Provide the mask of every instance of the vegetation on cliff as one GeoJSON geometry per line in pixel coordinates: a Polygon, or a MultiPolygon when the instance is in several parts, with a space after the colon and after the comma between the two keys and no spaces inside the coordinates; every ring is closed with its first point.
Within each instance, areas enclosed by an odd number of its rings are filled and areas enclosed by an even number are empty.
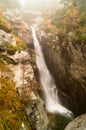
{"type": "MultiPolygon", "coordinates": [[[[16,86],[14,82],[14,75],[12,71],[9,67],[9,64],[11,64],[15,65],[16,63],[14,59],[10,57],[12,56],[10,55],[14,55],[16,51],[21,51],[26,49],[25,43],[16,36],[13,34],[11,34],[14,39],[16,44],[15,46],[11,43],[9,43],[6,45],[4,50],[3,51],[0,47],[0,130],[18,130],[22,129],[22,124],[24,124],[26,130],[31,130],[30,125],[27,118],[25,111],[25,109],[24,105],[21,100],[19,95],[16,91],[16,86]]],[[[7,22],[1,15],[0,20],[0,29],[1,29],[7,33],[12,31],[12,27],[9,22],[7,22]]],[[[5,38],[3,35],[3,39],[5,38]]],[[[9,34],[4,34],[7,35],[9,34]]]]}
{"type": "MultiPolygon", "coordinates": [[[[1,29],[7,32],[11,32],[12,31],[12,27],[10,23],[7,21],[1,16],[0,17],[0,29],[1,29]]],[[[0,11],[1,13],[1,9],[0,11]]]]}
{"type": "Polygon", "coordinates": [[[75,37],[76,43],[86,43],[86,16],[85,18],[86,14],[86,1],[84,0],[77,0],[79,1],[75,0],[71,1],[72,0],[63,0],[65,1],[60,1],[64,3],[64,8],[61,9],[57,11],[56,12],[53,16],[52,20],[52,24],[56,26],[60,31],[60,33],[64,36],[66,36],[66,33],[71,32],[75,33],[75,37]]]}
{"type": "MultiPolygon", "coordinates": [[[[85,80],[85,75],[84,77],[83,74],[84,69],[82,69],[84,65],[83,61],[80,67],[78,66],[81,62],[79,58],[83,59],[81,51],[82,49],[83,55],[85,58],[85,53],[84,55],[86,44],[86,0],[71,0],[62,0],[61,3],[62,2],[64,7],[59,10],[55,10],[54,13],[50,14],[45,19],[44,15],[44,20],[41,24],[41,29],[45,30],[46,38],[48,40],[42,39],[46,41],[44,41],[43,45],[47,47],[44,48],[44,53],[45,59],[47,59],[46,63],[49,62],[50,68],[57,84],[58,87],[59,85],[59,95],[61,95],[63,99],[64,103],[63,104],[67,106],[69,105],[69,108],[78,115],[79,114],[83,113],[83,111],[86,111],[84,108],[81,111],[81,106],[83,106],[84,100],[86,98],[83,98],[85,94],[84,88],[85,80]],[[74,48],[69,47],[69,42],[72,41],[73,45],[75,48],[74,53],[71,53],[71,49],[73,51],[74,48]],[[77,75],[83,76],[79,78],[77,79],[77,75]],[[76,48],[76,44],[81,47],[81,50],[77,46],[76,48]],[[78,90],[79,89],[81,93],[77,92],[78,90]],[[53,74],[54,70],[55,68],[55,74],[54,72],[53,74]],[[78,86],[80,86],[80,90],[79,88],[78,86]],[[79,70],[77,69],[80,68],[79,70]]],[[[16,2],[11,3],[9,2],[13,2],[10,0],[1,0],[0,3],[1,3],[0,7],[0,29],[1,29],[8,33],[11,33],[11,36],[15,39],[16,43],[15,47],[10,43],[6,45],[6,49],[4,51],[0,49],[0,130],[16,130],[21,128],[22,123],[24,123],[26,128],[26,130],[31,130],[30,125],[32,125],[34,130],[35,129],[35,125],[33,125],[33,122],[36,122],[34,118],[32,122],[29,118],[30,124],[28,123],[25,111],[24,112],[24,108],[29,102],[30,98],[29,93],[33,92],[38,89],[39,89],[37,84],[34,79],[33,81],[32,79],[31,84],[25,87],[23,89],[22,100],[16,92],[15,86],[16,86],[13,80],[14,76],[12,72],[8,66],[8,64],[11,64],[16,65],[17,63],[12,57],[15,53],[17,50],[20,54],[21,51],[26,49],[25,43],[21,40],[18,37],[18,28],[14,29],[12,25],[4,18],[2,16],[2,10],[6,8],[6,3],[8,2],[9,7],[12,7],[16,5],[16,2]],[[32,89],[28,89],[28,86],[31,88],[32,89]],[[33,86],[35,86],[35,90],[34,88],[33,86]]],[[[51,124],[52,125],[54,129],[58,129],[60,130],[64,129],[64,128],[67,123],[63,117],[61,118],[57,117],[56,122],[56,124],[51,124]],[[62,118],[64,123],[60,123],[62,122],[62,118]],[[57,121],[58,121],[58,125],[57,126],[57,121]]],[[[28,41],[33,42],[31,37],[31,41],[29,36],[26,39],[26,35],[28,31],[24,32],[23,32],[24,27],[21,31],[20,29],[20,37],[25,37],[25,40],[29,44],[27,44],[30,48],[30,45],[28,41]],[[25,35],[21,35],[22,33],[25,35]]],[[[25,69],[25,68],[24,64],[28,62],[26,59],[23,59],[21,63],[22,65],[23,63],[23,74],[25,69]]],[[[54,120],[53,114],[50,118],[50,122],[52,123],[52,120],[54,120]]],[[[31,62],[34,62],[35,57],[36,56],[32,57],[31,62]]],[[[36,67],[34,67],[38,75],[38,71],[36,67]]],[[[17,24],[19,28],[20,27],[20,23],[15,23],[17,24]]],[[[31,48],[30,52],[32,56],[31,48]]],[[[22,29],[22,25],[21,23],[21,27],[22,29]]],[[[28,84],[30,83],[28,80],[28,84]]],[[[23,76],[24,78],[24,73],[23,76]]],[[[33,118],[33,114],[32,117],[33,118]]]]}
{"type": "Polygon", "coordinates": [[[72,110],[76,116],[86,112],[86,106],[85,102],[86,98],[86,72],[86,62],[85,64],[86,56],[86,22],[85,18],[86,10],[86,1],[83,0],[73,0],[75,1],[68,0],[70,1],[67,0],[63,1],[64,5],[64,6],[55,12],[51,14],[47,14],[48,18],[47,16],[48,21],[46,25],[44,20],[41,26],[43,30],[44,30],[46,35],[43,35],[42,39],[41,37],[41,42],[42,48],[47,65],[50,71],[54,77],[58,90],[59,96],[61,99],[64,105],[65,106],[72,110]],[[52,30],[51,26],[55,26],[54,27],[53,33],[52,30]],[[80,107],[83,106],[82,108],[80,107]],[[49,30],[48,28],[49,26],[49,30]]]}
{"type": "Polygon", "coordinates": [[[44,17],[46,18],[41,25],[42,29],[44,29],[45,32],[48,33],[58,34],[61,38],[63,40],[64,40],[68,33],[71,32],[73,33],[74,37],[75,44],[76,43],[80,43],[85,44],[86,42],[86,16],[85,18],[86,14],[86,1],[84,0],[77,0],[79,1],[75,0],[71,1],[72,0],[61,0],[61,4],[63,4],[63,8],[62,6],[61,8],[54,11],[48,12],[50,13],[45,13],[49,17],[44,17]]]}
{"type": "Polygon", "coordinates": [[[24,109],[24,105],[22,104],[20,99],[17,93],[16,92],[15,87],[15,83],[13,81],[13,75],[11,71],[7,66],[6,62],[0,58],[0,130],[6,130],[4,129],[9,130],[7,129],[12,130],[17,130],[17,129],[19,130],[21,128],[21,124],[24,123],[27,130],[28,129],[30,128],[28,121],[27,123],[27,117],[25,115],[24,109]]]}

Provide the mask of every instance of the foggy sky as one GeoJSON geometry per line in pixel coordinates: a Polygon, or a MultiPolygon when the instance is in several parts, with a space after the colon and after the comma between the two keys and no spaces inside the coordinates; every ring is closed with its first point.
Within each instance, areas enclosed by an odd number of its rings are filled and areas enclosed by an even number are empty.
{"type": "Polygon", "coordinates": [[[34,8],[50,8],[54,6],[55,4],[55,6],[58,5],[58,4],[60,0],[19,0],[20,2],[21,7],[26,7],[26,6],[34,8]]]}

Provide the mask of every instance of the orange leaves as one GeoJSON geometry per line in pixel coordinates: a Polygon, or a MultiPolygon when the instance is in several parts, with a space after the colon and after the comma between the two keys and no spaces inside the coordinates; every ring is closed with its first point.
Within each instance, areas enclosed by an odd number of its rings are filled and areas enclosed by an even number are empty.
{"type": "Polygon", "coordinates": [[[15,120],[11,119],[10,118],[9,122],[14,125],[15,125],[15,120]]]}
{"type": "Polygon", "coordinates": [[[26,126],[26,130],[31,127],[29,125],[29,124],[24,111],[24,107],[23,103],[21,103],[20,99],[16,93],[14,81],[13,83],[13,76],[14,76],[11,70],[9,69],[11,68],[8,69],[7,63],[4,63],[2,58],[2,61],[0,58],[0,130],[20,130],[22,122],[24,122],[26,126]]]}
{"type": "Polygon", "coordinates": [[[12,27],[10,23],[2,17],[0,17],[2,23],[1,28],[2,29],[7,32],[11,32],[12,31],[12,27]]]}
{"type": "MultiPolygon", "coordinates": [[[[8,127],[12,127],[12,130],[14,129],[16,121],[16,119],[19,120],[20,112],[22,108],[20,101],[16,94],[15,87],[15,85],[13,81],[12,80],[12,72],[10,71],[4,71],[3,73],[3,67],[5,68],[7,69],[4,70],[8,70],[5,65],[3,63],[3,66],[1,69],[0,84],[1,85],[0,92],[0,121],[3,127],[7,127],[5,128],[8,129],[8,127]],[[9,76],[7,77],[9,78],[6,78],[6,74],[7,72],[9,76]]],[[[1,130],[1,126],[0,128],[1,130]]]]}
{"type": "Polygon", "coordinates": [[[68,9],[62,21],[61,20],[61,25],[62,23],[64,27],[65,25],[68,30],[75,28],[73,27],[78,27],[79,25],[79,21],[80,21],[78,9],[74,7],[72,7],[68,9]]]}
{"type": "Polygon", "coordinates": [[[41,25],[45,32],[48,33],[54,33],[59,31],[55,26],[51,24],[51,20],[46,19],[46,21],[45,19],[41,25]]]}

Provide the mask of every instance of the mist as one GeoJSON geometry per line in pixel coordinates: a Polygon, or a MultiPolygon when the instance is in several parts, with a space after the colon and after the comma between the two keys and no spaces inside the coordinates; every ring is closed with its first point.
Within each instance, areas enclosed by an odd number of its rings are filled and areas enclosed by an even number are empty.
{"type": "Polygon", "coordinates": [[[59,6],[59,1],[61,0],[28,0],[30,1],[26,0],[19,0],[19,6],[22,8],[34,9],[38,10],[42,9],[40,10],[47,9],[52,9],[54,7],[59,6]]]}

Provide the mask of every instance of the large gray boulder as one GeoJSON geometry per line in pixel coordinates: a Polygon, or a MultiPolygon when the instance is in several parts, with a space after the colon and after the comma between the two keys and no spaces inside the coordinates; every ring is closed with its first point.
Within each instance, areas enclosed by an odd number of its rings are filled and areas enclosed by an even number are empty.
{"type": "Polygon", "coordinates": [[[2,30],[0,30],[0,44],[1,46],[4,42],[6,44],[12,40],[12,36],[4,31],[2,30]]]}
{"type": "Polygon", "coordinates": [[[86,114],[85,114],[83,115],[82,115],[76,118],[68,124],[66,128],[64,129],[67,130],[86,130],[86,114]]]}
{"type": "Polygon", "coordinates": [[[0,30],[0,49],[6,50],[4,49],[6,49],[6,45],[10,43],[15,46],[14,44],[16,44],[12,35],[8,33],[4,32],[6,31],[0,30]]]}

